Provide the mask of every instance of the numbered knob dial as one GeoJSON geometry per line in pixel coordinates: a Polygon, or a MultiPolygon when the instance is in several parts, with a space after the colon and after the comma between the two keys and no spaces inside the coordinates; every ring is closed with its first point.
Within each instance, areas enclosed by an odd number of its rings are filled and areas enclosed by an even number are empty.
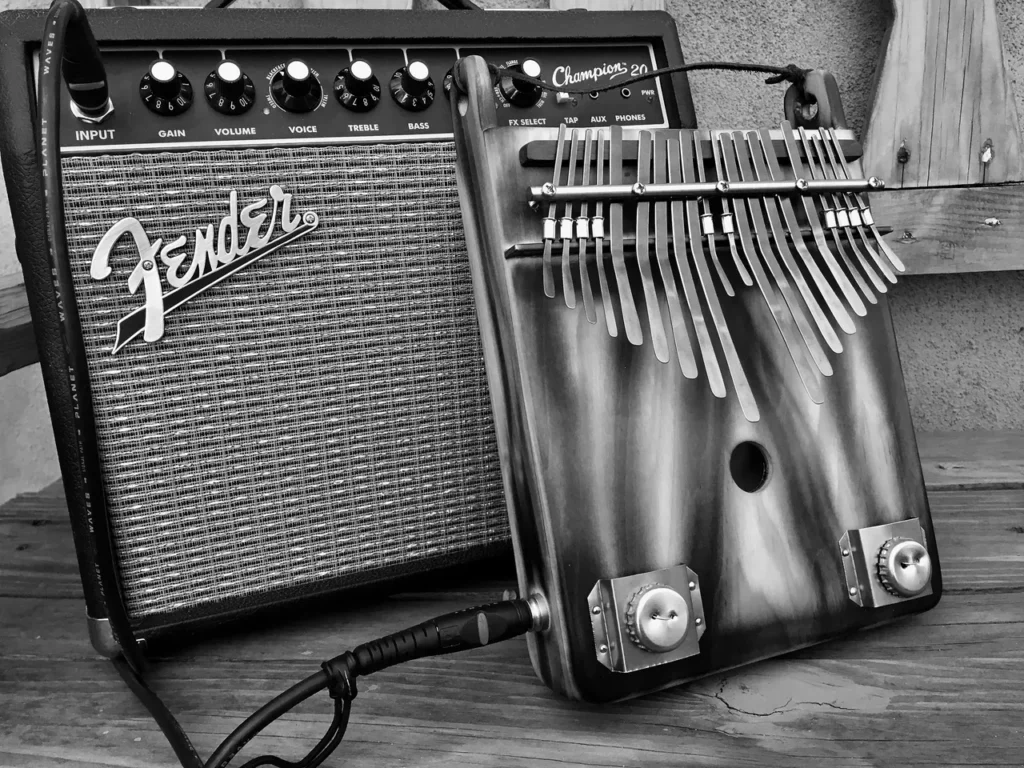
{"type": "Polygon", "coordinates": [[[367,112],[376,107],[380,100],[381,92],[380,84],[367,61],[357,60],[340,72],[335,81],[334,87],[335,95],[340,104],[350,110],[356,112],[367,112]]]}
{"type": "Polygon", "coordinates": [[[427,66],[422,61],[413,61],[406,66],[396,71],[390,80],[390,90],[394,99],[401,107],[410,111],[421,111],[430,106],[434,99],[435,93],[435,88],[427,66]]]}
{"type": "Polygon", "coordinates": [[[287,111],[298,113],[310,112],[321,103],[323,92],[321,85],[315,74],[304,61],[296,59],[290,61],[272,77],[270,89],[272,97],[276,104],[287,111]]]}
{"type": "MultiPolygon", "coordinates": [[[[510,103],[518,107],[529,107],[535,105],[541,97],[543,91],[541,87],[517,78],[513,75],[506,74],[501,77],[499,84],[500,93],[510,103]]],[[[507,68],[535,79],[540,77],[541,71],[539,63],[532,59],[525,59],[520,63],[507,68]]]]}
{"type": "Polygon", "coordinates": [[[208,103],[216,110],[224,114],[242,114],[251,108],[255,100],[255,88],[252,81],[233,60],[222,60],[206,79],[204,89],[208,103]]]}
{"type": "Polygon", "coordinates": [[[152,63],[140,83],[140,94],[146,106],[154,113],[165,116],[180,114],[188,110],[193,100],[193,88],[187,77],[176,69],[171,62],[160,58],[152,63]]]}

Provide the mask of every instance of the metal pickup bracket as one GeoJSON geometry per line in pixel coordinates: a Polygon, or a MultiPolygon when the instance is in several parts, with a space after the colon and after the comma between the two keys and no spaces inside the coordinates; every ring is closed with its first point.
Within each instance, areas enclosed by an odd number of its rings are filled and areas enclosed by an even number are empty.
{"type": "Polygon", "coordinates": [[[849,599],[858,605],[868,608],[878,608],[933,594],[931,582],[919,593],[910,598],[890,593],[881,582],[878,571],[878,554],[887,542],[900,539],[914,541],[927,548],[927,539],[918,519],[913,518],[903,521],[847,531],[839,541],[840,556],[842,560],[849,599]]]}
{"type": "Polygon", "coordinates": [[[594,637],[596,656],[600,663],[615,672],[630,672],[683,659],[700,653],[699,640],[706,628],[698,576],[684,565],[612,579],[600,579],[587,597],[594,637]],[[681,643],[670,650],[660,652],[642,648],[642,640],[636,636],[637,603],[643,592],[655,588],[665,588],[675,595],[685,607],[686,627],[681,643]]]}

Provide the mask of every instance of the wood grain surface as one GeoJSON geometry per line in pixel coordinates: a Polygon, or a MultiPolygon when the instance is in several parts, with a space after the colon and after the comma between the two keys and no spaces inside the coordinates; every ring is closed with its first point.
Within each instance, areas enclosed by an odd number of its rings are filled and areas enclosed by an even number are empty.
{"type": "Polygon", "coordinates": [[[550,0],[550,10],[560,10],[583,9],[594,11],[666,11],[666,0],[550,0]]]}
{"type": "Polygon", "coordinates": [[[38,354],[24,285],[20,283],[0,288],[0,378],[8,373],[38,361],[38,354]]]}
{"type": "Polygon", "coordinates": [[[1024,269],[1024,250],[1019,246],[1024,235],[1024,183],[972,187],[942,187],[879,192],[871,194],[871,208],[877,224],[893,229],[885,239],[906,265],[909,275],[1011,270],[1024,269]]]}
{"type": "MultiPolygon", "coordinates": [[[[567,702],[541,685],[530,667],[523,638],[462,655],[417,661],[362,680],[347,738],[327,766],[729,766],[1002,765],[1020,765],[1024,742],[1024,489],[1016,468],[1017,488],[984,490],[985,483],[1007,481],[986,479],[985,465],[1019,467],[1021,434],[971,436],[964,451],[953,434],[921,439],[933,451],[931,479],[971,465],[970,489],[929,493],[947,589],[937,609],[904,621],[618,705],[598,706],[567,702]]],[[[0,510],[0,765],[17,767],[174,766],[173,756],[156,727],[109,666],[89,646],[68,524],[59,489],[16,498],[0,510]]],[[[207,754],[246,714],[344,648],[436,614],[496,598],[514,583],[510,561],[479,568],[480,574],[423,578],[412,593],[365,595],[300,615],[280,616],[167,652],[156,652],[152,680],[192,736],[201,754],[207,754]]],[[[312,699],[270,728],[243,756],[269,750],[297,759],[323,733],[329,702],[323,696],[312,699]]]]}
{"type": "Polygon", "coordinates": [[[1011,82],[1005,63],[994,0],[892,0],[893,20],[882,48],[882,56],[864,142],[864,172],[884,178],[891,188],[996,183],[1022,180],[1019,128],[1011,82]],[[982,153],[988,143],[992,148],[990,162],[983,162],[982,153]],[[899,162],[898,153],[902,146],[910,153],[905,162],[899,162]]]}
{"type": "Polygon", "coordinates": [[[926,485],[930,491],[944,490],[1024,488],[1024,430],[922,433],[918,436],[919,448],[926,485]]]}

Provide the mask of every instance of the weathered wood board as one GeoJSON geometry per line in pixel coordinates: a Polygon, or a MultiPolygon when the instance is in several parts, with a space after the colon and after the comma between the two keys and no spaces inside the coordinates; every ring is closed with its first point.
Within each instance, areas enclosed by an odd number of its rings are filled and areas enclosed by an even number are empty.
{"type": "Polygon", "coordinates": [[[882,49],[882,58],[864,140],[864,165],[867,173],[885,179],[889,188],[946,186],[1023,181],[1019,126],[1010,77],[1004,61],[995,0],[892,0],[893,20],[882,49]],[[905,162],[900,161],[900,148],[909,152],[905,162]],[[985,147],[991,147],[990,159],[985,163],[985,147]]]}
{"type": "MultiPolygon", "coordinates": [[[[598,766],[749,766],[980,765],[1019,765],[1024,745],[1024,475],[1019,464],[1024,433],[922,437],[932,508],[947,590],[938,608],[907,620],[626,703],[601,707],[568,702],[546,689],[533,675],[522,638],[461,655],[416,661],[361,680],[348,736],[327,766],[598,766]],[[960,471],[956,480],[972,490],[937,491],[934,478],[960,471]],[[1007,490],[977,490],[1011,476],[1017,485],[1007,490]]],[[[88,644],[78,577],[61,492],[56,487],[20,497],[0,509],[0,765],[16,768],[92,768],[98,765],[175,766],[174,757],[151,719],[88,644]]],[[[511,558],[454,576],[422,578],[413,593],[365,595],[299,615],[282,616],[156,656],[152,680],[205,756],[247,714],[345,648],[440,613],[498,598],[514,581],[511,558]]],[[[292,759],[304,754],[326,728],[330,702],[320,695],[271,726],[242,756],[270,750],[292,759]]]]}

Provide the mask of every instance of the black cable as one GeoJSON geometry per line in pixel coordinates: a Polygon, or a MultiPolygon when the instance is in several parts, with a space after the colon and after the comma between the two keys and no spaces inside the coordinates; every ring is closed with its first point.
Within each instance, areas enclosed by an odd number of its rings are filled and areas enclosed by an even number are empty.
{"type": "Polygon", "coordinates": [[[335,750],[342,740],[347,729],[348,722],[351,709],[351,699],[340,697],[335,699],[334,717],[327,731],[315,747],[302,759],[298,761],[287,761],[272,755],[265,755],[254,758],[243,764],[240,768],[259,768],[259,766],[271,765],[275,768],[316,768],[335,750]]]}
{"type": "Polygon", "coordinates": [[[116,658],[113,662],[115,668],[129,688],[147,709],[166,737],[181,765],[187,768],[203,768],[204,764],[187,735],[173,715],[156,693],[151,690],[139,674],[122,658],[116,658]]]}
{"type": "MultiPolygon", "coordinates": [[[[76,424],[86,492],[94,500],[103,499],[98,470],[88,468],[89,446],[95,445],[94,422],[87,363],[82,345],[73,340],[82,338],[66,239],[60,160],[60,125],[62,76],[79,114],[99,120],[110,113],[109,88],[99,50],[83,9],[77,0],[54,0],[45,20],[37,98],[39,121],[39,150],[44,198],[43,212],[50,262],[58,304],[63,315],[61,329],[69,376],[77,392],[76,424]]],[[[121,638],[112,617],[111,626],[124,655],[114,660],[115,668],[158,723],[182,765],[188,768],[201,768],[202,762],[183,730],[163,703],[146,685],[137,671],[142,666],[141,655],[132,638],[121,638]]],[[[102,583],[109,611],[122,610],[116,584],[102,583]]],[[[97,546],[108,546],[104,534],[97,529],[97,546]]],[[[104,552],[99,556],[112,561],[113,552],[104,552]]]]}
{"type": "Polygon", "coordinates": [[[448,10],[474,10],[479,11],[485,9],[470,0],[436,0],[448,10]]]}
{"type": "Polygon", "coordinates": [[[505,77],[530,84],[545,90],[578,95],[605,92],[664,75],[701,70],[720,70],[768,74],[772,75],[764,81],[767,85],[787,81],[799,84],[803,82],[809,70],[800,68],[792,64],[783,67],[770,65],[738,62],[712,61],[672,66],[659,69],[603,86],[588,88],[571,88],[555,86],[541,79],[528,76],[519,71],[488,64],[488,68],[496,80],[505,77]]]}
{"type": "Polygon", "coordinates": [[[335,717],[326,734],[304,759],[292,763],[270,755],[258,757],[244,764],[242,768],[270,765],[280,768],[315,768],[335,749],[342,739],[347,725],[351,701],[356,695],[355,679],[410,660],[476,648],[523,634],[536,626],[529,602],[522,600],[508,600],[486,606],[444,615],[399,632],[359,646],[324,663],[321,670],[277,696],[244,721],[215,751],[204,768],[225,768],[244,746],[275,720],[320,690],[328,689],[335,702],[335,717]]]}
{"type": "MultiPolygon", "coordinates": [[[[438,0],[438,2],[448,10],[482,10],[484,9],[470,0],[438,0]]],[[[204,7],[206,9],[214,9],[225,8],[233,4],[233,0],[209,0],[204,7]]]]}

